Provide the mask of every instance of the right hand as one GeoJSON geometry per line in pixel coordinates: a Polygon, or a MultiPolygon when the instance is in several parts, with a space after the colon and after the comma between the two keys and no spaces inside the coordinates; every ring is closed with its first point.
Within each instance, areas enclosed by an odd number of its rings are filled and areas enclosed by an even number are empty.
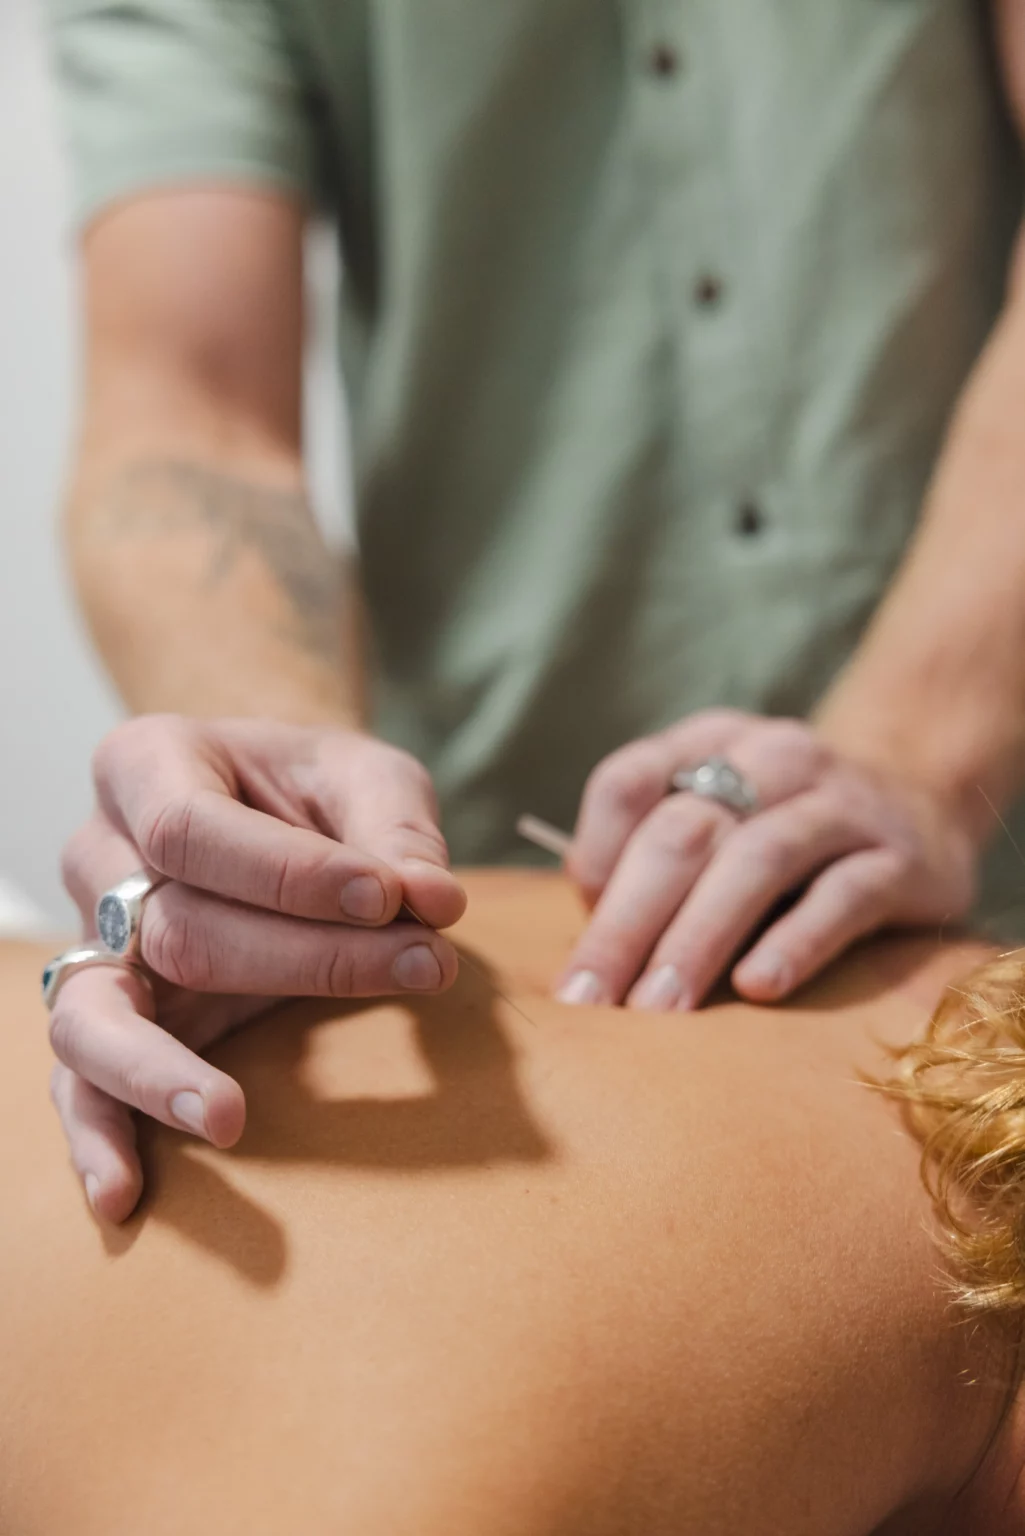
{"type": "Polygon", "coordinates": [[[95,811],[65,848],[64,883],[80,911],[86,938],[95,936],[95,905],[102,892],[142,866],[168,878],[145,902],[140,953],[152,981],[124,968],[96,967],[68,977],[54,1005],[50,1036],[57,1059],[51,1088],[75,1164],[95,1212],[114,1222],[127,1218],[143,1190],[132,1109],[226,1147],[238,1140],[245,1122],[245,1101],[238,1083],[197,1054],[223,1034],[264,1010],[276,998],[300,995],[342,997],[441,991],[457,976],[457,953],[437,932],[461,916],[466,894],[450,872],[429,776],[409,755],[360,733],[244,719],[203,721],[174,716],[142,716],[116,728],[94,756],[95,811]],[[424,925],[395,920],[404,902],[424,925]]]}

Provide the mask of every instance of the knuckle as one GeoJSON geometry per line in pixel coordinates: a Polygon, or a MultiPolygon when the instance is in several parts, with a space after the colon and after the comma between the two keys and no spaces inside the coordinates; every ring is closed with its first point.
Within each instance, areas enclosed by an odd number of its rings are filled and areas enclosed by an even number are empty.
{"type": "Polygon", "coordinates": [[[351,943],[342,943],[332,947],[317,957],[313,970],[311,991],[314,995],[338,997],[354,996],[357,987],[358,969],[355,951],[351,943]]]}
{"type": "Polygon", "coordinates": [[[848,905],[857,912],[878,906],[900,879],[900,864],[898,859],[889,859],[860,863],[853,861],[842,873],[842,891],[848,905]]]}
{"type": "Polygon", "coordinates": [[[605,921],[588,938],[588,942],[581,946],[573,969],[591,971],[603,981],[603,991],[607,995],[615,991],[620,982],[625,983],[638,972],[654,936],[647,937],[605,921]]]}
{"type": "Polygon", "coordinates": [[[433,796],[433,782],[429,772],[423,763],[412,754],[401,749],[392,749],[394,753],[394,762],[415,789],[429,796],[433,796]]]}
{"type": "Polygon", "coordinates": [[[158,1120],[164,1117],[164,1103],[161,1095],[147,1074],[144,1061],[134,1059],[123,1065],[118,1075],[116,1096],[122,1103],[130,1105],[158,1120]]]}
{"type": "Polygon", "coordinates": [[[93,781],[98,783],[108,778],[117,767],[123,756],[133,749],[139,737],[144,717],[137,717],[121,723],[110,730],[97,745],[93,752],[91,762],[93,781]]]}
{"type": "Polygon", "coordinates": [[[423,763],[413,754],[402,748],[369,739],[364,739],[364,751],[360,756],[361,766],[375,777],[385,771],[389,777],[399,777],[416,793],[424,795],[429,801],[433,799],[434,789],[432,776],[423,763]]]}
{"type": "Polygon", "coordinates": [[[796,836],[777,829],[767,832],[752,829],[746,840],[747,844],[746,853],[750,863],[756,867],[763,876],[771,880],[787,878],[798,860],[802,841],[796,836]]]}
{"type": "Polygon", "coordinates": [[[74,1102],[76,1085],[80,1080],[73,1070],[59,1060],[54,1063],[50,1073],[48,1086],[50,1100],[66,1136],[72,1139],[77,1128],[74,1102]]]}
{"type": "Polygon", "coordinates": [[[401,786],[402,795],[410,809],[408,828],[416,832],[436,833],[431,821],[438,816],[437,794],[432,775],[425,765],[413,754],[401,748],[364,738],[357,749],[350,744],[344,760],[347,783],[353,793],[373,793],[375,786],[382,782],[387,785],[390,800],[394,800],[396,788],[401,786]]]}
{"type": "Polygon", "coordinates": [[[763,742],[772,744],[782,750],[804,751],[810,743],[810,733],[806,725],[797,719],[785,717],[775,717],[763,722],[758,729],[763,742]]]}
{"type": "Polygon", "coordinates": [[[585,863],[576,852],[571,852],[566,865],[567,874],[577,887],[586,907],[591,910],[597,903],[605,887],[605,882],[593,869],[589,863],[585,863]]]}
{"type": "MultiPolygon", "coordinates": [[[[48,1033],[50,1046],[59,1063],[75,1070],[81,1054],[82,1037],[86,1030],[86,1022],[81,1012],[70,1005],[62,998],[49,1018],[48,1033]]],[[[51,1090],[56,1087],[51,1077],[51,1090]]]]}
{"type": "Polygon", "coordinates": [[[143,953],[147,964],[166,981],[191,991],[213,991],[215,965],[206,926],[192,914],[184,903],[178,903],[170,911],[165,903],[159,903],[159,894],[148,906],[143,931],[143,953]]]}
{"type": "Polygon", "coordinates": [[[282,857],[279,865],[271,899],[273,904],[279,911],[288,913],[300,910],[303,897],[308,893],[311,879],[315,872],[308,858],[298,857],[286,853],[282,857]]]}
{"type": "Polygon", "coordinates": [[[763,745],[781,758],[789,758],[815,769],[829,759],[829,751],[806,722],[793,718],[777,718],[766,722],[761,731],[763,745]]]}
{"type": "Polygon", "coordinates": [[[640,753],[636,749],[626,748],[607,759],[594,770],[588,786],[591,797],[602,801],[612,810],[629,815],[643,814],[650,801],[655,772],[650,752],[640,753]]]}
{"type": "Polygon", "coordinates": [[[60,873],[63,886],[77,902],[81,893],[90,887],[89,872],[92,864],[91,851],[94,847],[94,834],[92,824],[86,823],[75,831],[64,845],[60,858],[60,873]]]}
{"type": "Polygon", "coordinates": [[[711,853],[723,831],[723,814],[691,797],[670,797],[662,803],[651,816],[652,834],[659,847],[675,861],[688,862],[707,857],[711,853]]]}
{"type": "Polygon", "coordinates": [[[888,850],[887,854],[879,859],[878,884],[884,886],[899,883],[912,877],[918,868],[918,862],[913,851],[905,846],[888,850]]]}
{"type": "Polygon", "coordinates": [[[697,711],[685,718],[680,724],[689,730],[693,727],[716,730],[733,728],[751,722],[757,718],[747,711],[728,707],[718,706],[697,711]]]}
{"type": "Polygon", "coordinates": [[[788,991],[819,969],[828,956],[828,935],[819,930],[793,929],[786,934],[785,939],[776,945],[783,962],[781,977],[788,991]]]}
{"type": "Polygon", "coordinates": [[[98,782],[117,770],[127,756],[133,756],[142,748],[151,748],[166,732],[181,729],[182,716],[153,714],[136,716],[119,723],[108,732],[93,751],[92,766],[94,780],[98,782]]]}
{"type": "Polygon", "coordinates": [[[194,796],[184,795],[166,801],[142,815],[137,831],[137,843],[144,860],[152,867],[172,878],[183,879],[189,867],[196,809],[196,802],[194,796]]]}
{"type": "Polygon", "coordinates": [[[426,858],[431,862],[447,863],[447,846],[443,837],[438,828],[427,820],[414,817],[404,817],[393,823],[393,828],[400,838],[407,839],[417,847],[417,853],[426,858]]]}

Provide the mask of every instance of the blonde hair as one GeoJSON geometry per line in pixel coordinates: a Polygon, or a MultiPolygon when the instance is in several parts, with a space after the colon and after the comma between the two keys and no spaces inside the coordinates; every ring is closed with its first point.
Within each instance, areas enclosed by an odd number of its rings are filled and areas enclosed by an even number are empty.
{"type": "Polygon", "coordinates": [[[973,1313],[1025,1312],[1025,953],[1007,954],[981,967],[961,984],[949,988],[931,1020],[924,1038],[897,1053],[895,1076],[879,1086],[902,1102],[911,1128],[923,1144],[922,1175],[933,1200],[953,1262],[957,1300],[973,1313]]]}

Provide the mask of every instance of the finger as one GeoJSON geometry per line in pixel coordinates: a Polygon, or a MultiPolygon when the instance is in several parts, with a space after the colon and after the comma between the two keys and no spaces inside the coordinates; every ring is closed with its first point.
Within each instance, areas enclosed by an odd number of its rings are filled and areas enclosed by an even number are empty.
{"type": "Polygon", "coordinates": [[[82,921],[84,937],[94,937],[96,933],[96,906],[99,894],[139,868],[139,854],[133,844],[109,822],[102,812],[97,812],[76,831],[62,850],[61,869],[63,884],[77,907],[82,921]]]}
{"type": "Polygon", "coordinates": [[[434,994],[453,983],[459,967],[456,952],[446,939],[417,923],[394,923],[383,929],[347,927],[279,915],[225,901],[176,883],[160,887],[146,902],[140,932],[142,959],[160,978],[194,992],[236,993],[248,996],[299,996],[366,997],[413,991],[434,994]]]}
{"type": "Polygon", "coordinates": [[[735,816],[722,807],[693,796],[676,795],[662,800],[636,831],[600,897],[588,928],[574,951],[556,995],[563,1002],[619,1003],[641,970],[647,958],[719,846],[735,832],[735,816]]]}
{"type": "Polygon", "coordinates": [[[408,754],[368,741],[360,751],[344,753],[332,743],[327,746],[324,765],[327,786],[323,806],[326,823],[346,845],[372,855],[401,875],[404,898],[415,915],[432,928],[448,928],[462,916],[466,906],[466,892],[450,870],[448,849],[439,827],[437,801],[430,775],[420,762],[408,754]],[[333,772],[332,757],[340,758],[333,772]]]}
{"type": "Polygon", "coordinates": [[[760,808],[768,808],[813,786],[830,756],[806,723],[787,719],[764,719],[732,710],[702,712],[645,741],[635,743],[606,760],[592,776],[586,789],[568,868],[591,903],[597,898],[635,827],[671,789],[672,776],[681,768],[694,766],[713,755],[726,755],[734,768],[754,785],[760,808]]]}
{"type": "Polygon", "coordinates": [[[900,858],[890,849],[872,848],[835,862],[818,877],[798,904],[770,928],[733,970],[732,979],[737,990],[755,1002],[771,1002],[783,997],[817,973],[856,940],[887,924],[894,909],[894,895],[901,878],[900,858]]]}
{"type": "Polygon", "coordinates": [[[567,869],[590,905],[595,904],[637,827],[670,791],[672,774],[682,764],[681,752],[693,752],[695,759],[724,750],[750,718],[736,711],[705,711],[671,730],[631,743],[608,757],[592,772],[585,787],[571,849],[567,859],[567,869]]]}
{"type": "Polygon", "coordinates": [[[237,801],[231,776],[204,748],[202,738],[174,719],[139,721],[114,733],[94,760],[94,774],[101,805],[109,819],[136,848],[143,863],[166,877],[225,897],[291,915],[330,921],[383,924],[395,917],[402,900],[402,883],[387,863],[311,828],[295,826],[237,801]]]}
{"type": "Polygon", "coordinates": [[[98,1216],[115,1224],[125,1220],[135,1208],[143,1188],[142,1170],[136,1149],[135,1125],[129,1109],[58,1062],[51,1076],[51,1095],[68,1142],[71,1160],[83,1183],[89,1203],[98,1216]]]}
{"type": "Polygon", "coordinates": [[[203,1137],[219,1148],[233,1145],[244,1130],[245,1100],[240,1085],[144,1016],[146,985],[138,976],[122,968],[104,967],[87,970],[69,978],[59,995],[50,1020],[50,1043],[58,1061],[105,1094],[164,1123],[203,1137]]]}
{"type": "Polygon", "coordinates": [[[631,1006],[693,1008],[699,1003],[761,918],[783,897],[824,865],[864,844],[864,836],[846,822],[834,803],[822,795],[810,794],[793,798],[741,825],[719,848],[655,948],[645,972],[630,997],[631,1006]]]}

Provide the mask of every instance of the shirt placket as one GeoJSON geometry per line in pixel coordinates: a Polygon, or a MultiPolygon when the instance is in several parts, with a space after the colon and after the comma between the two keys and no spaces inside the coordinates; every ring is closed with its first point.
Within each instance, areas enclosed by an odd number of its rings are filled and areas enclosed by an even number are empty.
{"type": "Polygon", "coordinates": [[[736,179],[731,162],[730,92],[743,89],[743,80],[730,77],[729,60],[722,55],[721,30],[710,24],[707,6],[723,0],[631,0],[629,34],[637,99],[634,117],[650,188],[653,276],[660,311],[673,358],[674,417],[678,429],[680,485],[695,535],[734,550],[741,543],[752,551],[771,529],[762,438],[764,357],[758,345],[756,295],[752,292],[743,214],[736,201],[736,179]]]}

